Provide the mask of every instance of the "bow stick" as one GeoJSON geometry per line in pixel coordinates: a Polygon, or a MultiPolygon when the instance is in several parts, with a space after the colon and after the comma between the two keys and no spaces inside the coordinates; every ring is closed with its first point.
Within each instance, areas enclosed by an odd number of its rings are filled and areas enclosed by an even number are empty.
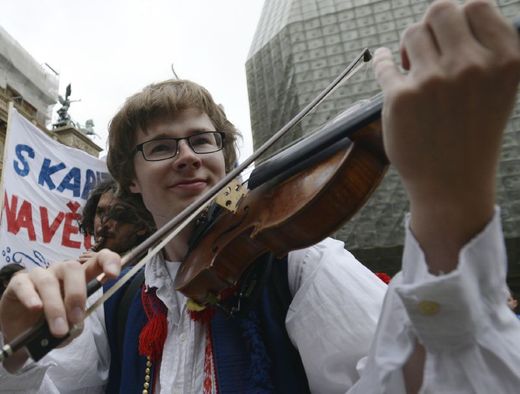
{"type": "MultiPolygon", "coordinates": [[[[325,99],[340,83],[350,78],[366,62],[370,61],[372,56],[368,49],[364,49],[335,79],[293,118],[241,164],[231,171],[204,194],[144,241],[133,249],[121,259],[121,267],[127,266],[145,254],[145,256],[136,264],[93,304],[85,311],[85,318],[91,314],[121,287],[172,239],[207,207],[220,192],[224,189],[259,157],[282,137],[305,116],[325,99]]],[[[33,360],[37,361],[68,338],[82,331],[82,324],[75,324],[64,337],[58,338],[52,336],[46,320],[42,319],[39,323],[22,334],[9,343],[3,346],[0,352],[0,363],[25,346],[33,360]]],[[[106,275],[102,274],[87,284],[87,292],[89,296],[102,287],[106,275]]]]}

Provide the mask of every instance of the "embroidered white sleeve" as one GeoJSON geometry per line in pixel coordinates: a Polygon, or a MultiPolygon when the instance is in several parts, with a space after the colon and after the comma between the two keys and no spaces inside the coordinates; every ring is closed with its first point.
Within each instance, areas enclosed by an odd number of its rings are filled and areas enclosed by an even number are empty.
{"type": "Polygon", "coordinates": [[[427,351],[422,392],[497,393],[517,393],[520,382],[520,322],[506,306],[506,258],[498,211],[483,231],[461,249],[457,270],[446,275],[434,276],[429,273],[422,251],[411,233],[408,229],[403,260],[403,272],[394,278],[389,289],[377,333],[366,367],[352,393],[399,393],[404,391],[401,369],[413,348],[416,338],[424,345],[427,351]]]}

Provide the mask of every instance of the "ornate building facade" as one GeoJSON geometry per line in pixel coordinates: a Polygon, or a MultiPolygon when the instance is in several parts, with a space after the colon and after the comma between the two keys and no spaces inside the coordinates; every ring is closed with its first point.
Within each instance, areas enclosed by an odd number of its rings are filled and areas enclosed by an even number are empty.
{"type": "Polygon", "coordinates": [[[55,74],[38,64],[34,58],[13,38],[0,26],[0,172],[3,165],[2,159],[6,134],[8,108],[11,101],[16,109],[48,135],[66,145],[81,149],[96,157],[103,150],[82,133],[71,126],[64,127],[53,131],[48,130],[51,120],[51,112],[57,101],[59,81],[55,74]]]}

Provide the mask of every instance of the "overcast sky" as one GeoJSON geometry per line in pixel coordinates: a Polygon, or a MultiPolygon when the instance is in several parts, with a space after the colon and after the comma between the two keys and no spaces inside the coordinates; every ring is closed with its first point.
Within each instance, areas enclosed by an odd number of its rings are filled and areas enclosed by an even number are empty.
{"type": "Polygon", "coordinates": [[[94,140],[104,148],[108,122],[126,98],[148,84],[172,77],[171,66],[172,62],[179,77],[194,80],[209,89],[216,101],[223,104],[230,119],[244,134],[246,147],[241,149],[242,155],[250,153],[250,126],[245,67],[247,56],[264,1],[259,0],[25,0],[0,0],[0,25],[30,53],[41,64],[47,63],[60,74],[60,94],[64,95],[66,85],[72,83],[72,99],[82,99],[77,103],[73,103],[69,112],[74,120],[83,124],[91,117],[95,123],[95,130],[103,138],[94,140]]]}

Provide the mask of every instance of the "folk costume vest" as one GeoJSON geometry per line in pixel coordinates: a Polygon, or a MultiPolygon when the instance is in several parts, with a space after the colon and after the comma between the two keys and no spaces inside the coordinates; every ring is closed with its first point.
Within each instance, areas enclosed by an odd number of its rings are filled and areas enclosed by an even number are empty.
{"type": "MultiPolygon", "coordinates": [[[[292,297],[288,287],[287,258],[278,261],[266,256],[254,265],[257,272],[261,272],[263,278],[258,285],[258,295],[249,305],[245,302],[240,313],[232,318],[218,309],[209,322],[210,328],[212,349],[218,393],[309,393],[308,383],[299,354],[292,344],[285,329],[285,319],[292,297]]],[[[105,321],[111,353],[111,363],[106,393],[134,393],[153,392],[154,364],[150,364],[146,357],[138,355],[138,345],[140,332],[148,320],[141,300],[141,290],[133,291],[128,298],[127,284],[105,303],[105,321]],[[127,298],[128,308],[126,323],[121,321],[121,298],[127,298]]],[[[111,286],[114,282],[105,284],[105,290],[111,286]]]]}

